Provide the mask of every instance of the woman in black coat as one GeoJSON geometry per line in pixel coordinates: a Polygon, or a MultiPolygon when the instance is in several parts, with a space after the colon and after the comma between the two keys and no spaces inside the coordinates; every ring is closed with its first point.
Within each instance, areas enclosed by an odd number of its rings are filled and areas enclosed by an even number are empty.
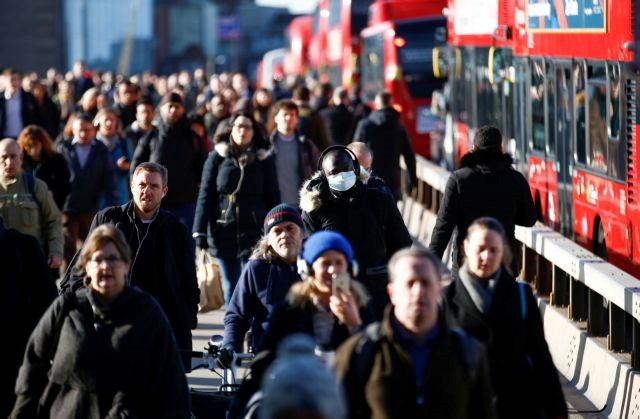
{"type": "Polygon", "coordinates": [[[66,198],[70,191],[70,172],[64,158],[54,148],[52,140],[44,129],[36,125],[29,125],[21,131],[17,141],[23,152],[23,157],[22,170],[33,175],[46,183],[53,196],[55,202],[59,209],[62,210],[66,198]]]}
{"type": "Polygon", "coordinates": [[[466,258],[455,279],[445,290],[445,303],[447,318],[454,325],[458,325],[488,347],[491,377],[497,399],[496,409],[500,418],[567,418],[567,410],[557,372],[545,341],[542,321],[536,300],[529,286],[516,281],[509,270],[511,255],[504,229],[497,219],[485,217],[474,221],[469,228],[463,244],[466,258]]]}
{"type": "Polygon", "coordinates": [[[262,221],[268,210],[280,202],[280,198],[274,157],[269,143],[260,136],[258,127],[251,114],[244,112],[236,112],[230,119],[231,129],[217,138],[214,150],[208,157],[203,170],[195,216],[194,229],[194,237],[198,246],[210,249],[210,253],[218,259],[223,279],[225,300],[228,305],[243,266],[249,258],[252,248],[262,234],[262,221]]]}
{"type": "Polygon", "coordinates": [[[88,238],[79,256],[78,266],[83,268],[87,275],[85,279],[86,288],[59,296],[45,313],[30,337],[16,384],[17,399],[10,418],[122,418],[127,417],[150,418],[190,418],[190,408],[188,386],[171,327],[162,309],[153,297],[137,288],[128,286],[125,280],[131,260],[129,247],[120,231],[108,224],[95,229],[88,238]]]}

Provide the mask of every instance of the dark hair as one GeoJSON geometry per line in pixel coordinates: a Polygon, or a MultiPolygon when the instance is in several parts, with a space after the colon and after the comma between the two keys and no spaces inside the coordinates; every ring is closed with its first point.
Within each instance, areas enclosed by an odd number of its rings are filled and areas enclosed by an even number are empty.
{"type": "Polygon", "coordinates": [[[144,96],[138,100],[136,106],[145,105],[145,106],[148,105],[154,107],[154,103],[152,99],[148,96],[146,95],[144,96]]]}
{"type": "Polygon", "coordinates": [[[199,124],[203,126],[205,125],[204,117],[195,111],[190,111],[187,115],[187,120],[191,123],[195,123],[199,124]]]}
{"type": "Polygon", "coordinates": [[[274,113],[278,113],[281,109],[295,111],[297,116],[299,114],[299,110],[298,106],[293,100],[287,99],[282,99],[275,103],[274,108],[274,113]]]}
{"type": "Polygon", "coordinates": [[[293,91],[292,96],[294,100],[309,101],[310,99],[310,93],[309,89],[305,86],[304,85],[300,85],[296,87],[295,87],[293,91]]]}
{"type": "Polygon", "coordinates": [[[424,248],[410,247],[406,247],[395,252],[388,262],[388,270],[389,282],[394,282],[394,271],[397,264],[400,260],[408,257],[412,257],[426,260],[431,263],[440,281],[442,275],[442,261],[430,251],[424,248]]]}
{"type": "Polygon", "coordinates": [[[509,274],[513,274],[510,267],[513,256],[509,245],[504,227],[497,219],[490,217],[482,217],[473,221],[471,225],[467,229],[465,240],[465,242],[473,232],[480,229],[495,232],[501,237],[503,250],[502,261],[502,266],[509,274]]]}
{"type": "Polygon", "coordinates": [[[390,92],[385,90],[383,90],[376,95],[376,99],[380,101],[381,104],[385,107],[390,107],[392,104],[392,96],[390,92]]]}
{"type": "Polygon", "coordinates": [[[166,167],[160,164],[151,162],[144,162],[135,167],[131,181],[133,181],[133,179],[140,171],[144,171],[154,173],[158,173],[161,175],[163,186],[166,186],[168,182],[168,171],[166,167]]]}

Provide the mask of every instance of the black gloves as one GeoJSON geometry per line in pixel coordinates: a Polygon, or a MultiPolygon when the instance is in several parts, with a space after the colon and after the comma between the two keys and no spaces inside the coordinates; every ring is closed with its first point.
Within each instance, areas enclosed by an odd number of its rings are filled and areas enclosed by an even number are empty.
{"type": "Polygon", "coordinates": [[[221,348],[218,354],[217,363],[220,368],[226,369],[231,367],[232,365],[235,352],[232,345],[228,345],[222,348],[221,348]]]}
{"type": "Polygon", "coordinates": [[[207,235],[200,235],[196,237],[194,237],[194,238],[197,247],[203,249],[208,249],[207,235]]]}

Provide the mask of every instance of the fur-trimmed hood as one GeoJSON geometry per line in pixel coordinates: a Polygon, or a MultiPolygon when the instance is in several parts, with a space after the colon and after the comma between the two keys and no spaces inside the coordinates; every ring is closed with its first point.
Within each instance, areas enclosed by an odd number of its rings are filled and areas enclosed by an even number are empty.
{"type": "MultiPolygon", "coordinates": [[[[291,307],[302,308],[314,306],[313,293],[310,280],[304,280],[293,284],[290,288],[287,294],[286,299],[288,303],[291,307]]],[[[368,302],[370,298],[366,289],[359,281],[352,279],[350,282],[350,289],[353,295],[358,308],[364,307],[368,302]]]]}
{"type": "MultiPolygon", "coordinates": [[[[308,179],[304,182],[300,190],[300,208],[305,212],[309,213],[322,206],[323,202],[322,203],[323,196],[330,196],[329,188],[323,176],[321,171],[317,171],[310,179],[308,179]]],[[[362,184],[366,184],[368,182],[370,175],[366,170],[361,170],[358,179],[362,184]]]]}
{"type": "Polygon", "coordinates": [[[506,168],[512,165],[513,160],[510,154],[506,153],[501,153],[489,152],[481,150],[465,154],[461,159],[460,166],[461,168],[470,167],[468,168],[479,167],[482,169],[493,170],[506,168]]]}

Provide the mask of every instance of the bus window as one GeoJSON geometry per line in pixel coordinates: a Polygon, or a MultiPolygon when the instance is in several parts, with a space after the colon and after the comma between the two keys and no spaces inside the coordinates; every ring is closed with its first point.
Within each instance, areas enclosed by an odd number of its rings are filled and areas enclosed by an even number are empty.
{"type": "Polygon", "coordinates": [[[472,128],[478,125],[474,125],[477,102],[475,86],[475,53],[473,48],[468,48],[463,51],[464,58],[463,61],[464,65],[463,69],[464,85],[463,98],[464,104],[464,108],[467,112],[466,119],[467,124],[472,128]]]}
{"type": "Polygon", "coordinates": [[[453,49],[452,59],[455,60],[454,68],[450,75],[453,77],[453,83],[451,84],[452,102],[452,115],[455,122],[468,122],[469,109],[466,107],[467,87],[468,87],[465,82],[465,68],[467,61],[465,58],[466,54],[459,48],[453,49]]]}
{"type": "Polygon", "coordinates": [[[609,65],[609,82],[610,104],[608,118],[608,134],[610,140],[619,140],[620,116],[620,71],[618,63],[613,65],[609,65]]]}
{"type": "Polygon", "coordinates": [[[525,163],[528,153],[527,133],[528,131],[526,113],[526,94],[528,82],[527,72],[529,67],[526,59],[520,59],[516,58],[515,63],[514,116],[514,127],[516,142],[513,152],[513,156],[517,162],[525,163]]]}
{"type": "Polygon", "coordinates": [[[489,58],[489,48],[477,48],[475,51],[475,77],[477,97],[477,127],[488,125],[499,127],[498,116],[498,108],[497,85],[490,83],[490,70],[488,62],[489,58]]]}
{"type": "Polygon", "coordinates": [[[587,90],[588,140],[588,164],[591,168],[603,171],[607,170],[607,126],[606,122],[607,108],[607,85],[606,70],[604,66],[600,65],[596,65],[588,67],[587,90]]]}
{"type": "Polygon", "coordinates": [[[432,48],[443,45],[440,33],[445,25],[445,21],[442,17],[425,22],[425,20],[407,22],[398,22],[396,28],[396,36],[399,65],[412,98],[429,98],[434,90],[441,88],[443,84],[442,80],[436,79],[432,70],[432,48]]]}
{"type": "Polygon", "coordinates": [[[582,63],[580,63],[574,68],[575,104],[576,138],[576,159],[578,163],[586,164],[586,104],[585,81],[584,67],[582,63]]]}
{"type": "Polygon", "coordinates": [[[530,95],[531,99],[531,112],[533,149],[541,152],[545,152],[545,114],[544,105],[545,97],[544,74],[544,62],[538,58],[531,61],[530,95]]]}
{"type": "Polygon", "coordinates": [[[620,91],[621,87],[620,72],[619,64],[608,65],[610,106],[608,108],[608,159],[609,174],[613,177],[622,180],[626,180],[627,165],[626,142],[621,140],[620,129],[621,124],[620,117],[620,91]]]}
{"type": "Polygon", "coordinates": [[[361,65],[361,78],[363,97],[366,102],[372,102],[376,94],[385,89],[384,76],[384,69],[383,34],[381,33],[364,38],[361,65]]]}
{"type": "Polygon", "coordinates": [[[555,87],[556,86],[555,73],[555,66],[551,63],[547,62],[546,71],[546,84],[547,88],[546,92],[547,104],[547,120],[549,124],[548,136],[547,153],[550,157],[556,156],[556,137],[557,133],[556,131],[558,124],[558,118],[555,87]]]}
{"type": "Polygon", "coordinates": [[[330,0],[329,7],[329,11],[328,22],[329,28],[333,28],[341,24],[342,0],[330,0]]]}

